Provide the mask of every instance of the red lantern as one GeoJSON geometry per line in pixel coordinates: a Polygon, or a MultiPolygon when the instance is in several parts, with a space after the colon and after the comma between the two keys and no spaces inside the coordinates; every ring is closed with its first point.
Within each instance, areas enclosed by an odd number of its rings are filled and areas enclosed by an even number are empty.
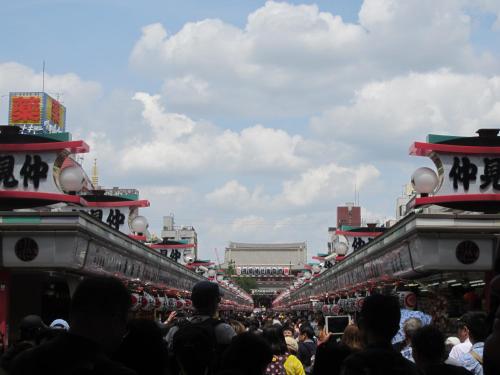
{"type": "Polygon", "coordinates": [[[141,301],[142,297],[138,294],[136,293],[132,293],[131,296],[131,306],[130,310],[135,312],[139,310],[141,306],[141,301]]]}

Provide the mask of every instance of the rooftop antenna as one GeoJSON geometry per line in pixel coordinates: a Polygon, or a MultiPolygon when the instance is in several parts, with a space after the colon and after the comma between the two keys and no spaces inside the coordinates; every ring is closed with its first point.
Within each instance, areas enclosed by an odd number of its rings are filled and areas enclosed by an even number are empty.
{"type": "Polygon", "coordinates": [[[357,203],[357,184],[355,181],[354,186],[354,204],[356,207],[357,203]]]}
{"type": "Polygon", "coordinates": [[[45,92],[44,85],[45,87],[45,60],[43,60],[42,67],[42,92],[45,92]]]}

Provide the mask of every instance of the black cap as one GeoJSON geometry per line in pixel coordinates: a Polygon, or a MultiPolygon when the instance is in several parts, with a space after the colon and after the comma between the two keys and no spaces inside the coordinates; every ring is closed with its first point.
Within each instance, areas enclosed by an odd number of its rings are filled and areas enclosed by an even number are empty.
{"type": "Polygon", "coordinates": [[[217,283],[212,282],[208,281],[200,281],[194,285],[191,295],[191,299],[194,307],[198,309],[207,307],[213,305],[215,301],[218,301],[223,294],[219,287],[217,283]]]}
{"type": "Polygon", "coordinates": [[[39,316],[35,315],[28,315],[21,320],[19,327],[22,330],[36,330],[47,329],[47,327],[39,316]]]}

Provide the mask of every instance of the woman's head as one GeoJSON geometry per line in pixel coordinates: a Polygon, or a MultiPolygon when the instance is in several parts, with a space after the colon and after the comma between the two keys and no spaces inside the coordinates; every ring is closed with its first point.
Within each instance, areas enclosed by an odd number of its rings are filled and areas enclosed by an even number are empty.
{"type": "Polygon", "coordinates": [[[262,337],[268,342],[274,355],[281,355],[287,353],[287,347],[285,339],[282,330],[281,326],[273,325],[264,327],[262,337]]]}
{"type": "Polygon", "coordinates": [[[359,329],[356,325],[352,324],[346,327],[343,335],[341,341],[344,345],[348,346],[351,350],[359,350],[363,349],[363,342],[361,334],[359,329]]]}

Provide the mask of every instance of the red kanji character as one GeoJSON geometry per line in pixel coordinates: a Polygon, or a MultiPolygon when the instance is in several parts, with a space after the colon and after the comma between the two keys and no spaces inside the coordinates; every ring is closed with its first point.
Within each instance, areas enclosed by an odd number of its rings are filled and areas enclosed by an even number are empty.
{"type": "Polygon", "coordinates": [[[11,122],[15,124],[30,123],[39,123],[41,115],[40,110],[40,98],[35,96],[30,97],[12,97],[11,118],[11,122]]]}

